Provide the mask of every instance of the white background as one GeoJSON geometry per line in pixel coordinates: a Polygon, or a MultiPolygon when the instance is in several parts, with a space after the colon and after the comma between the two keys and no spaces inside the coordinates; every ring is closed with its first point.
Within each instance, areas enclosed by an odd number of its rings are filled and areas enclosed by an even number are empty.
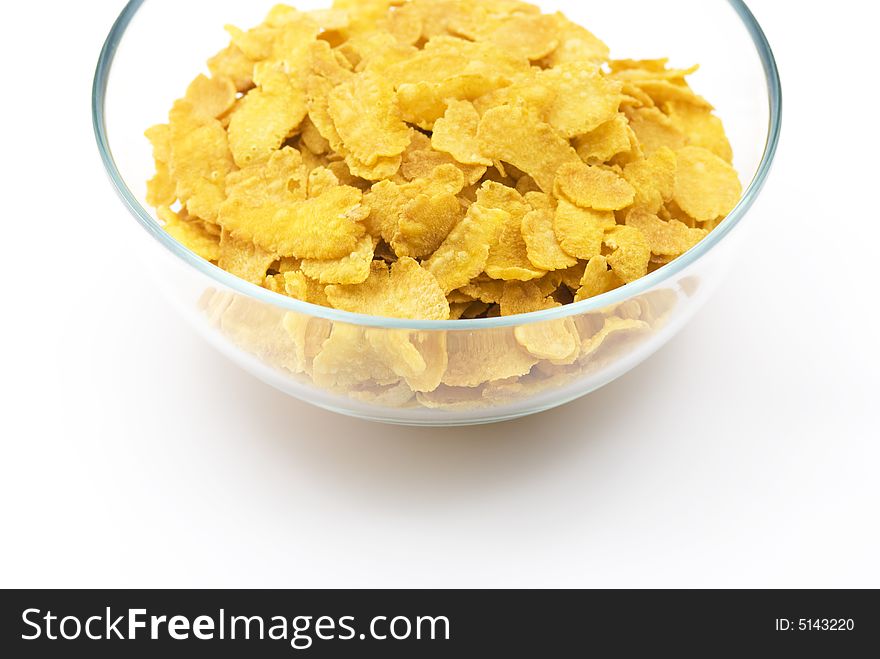
{"type": "Polygon", "coordinates": [[[875,24],[869,2],[797,2],[754,0],[750,3],[775,47],[786,92],[785,128],[777,166],[751,221],[761,225],[742,246],[740,265],[697,319],[655,358],[611,386],[562,409],[509,424],[461,430],[420,430],[385,427],[331,415],[285,397],[227,364],[179,319],[142,272],[119,254],[132,222],[107,183],[91,136],[89,84],[101,43],[123,2],[2,3],[6,92],[0,112],[2,189],[0,365],[2,392],[0,480],[0,586],[327,587],[331,586],[766,587],[880,587],[880,375],[880,231],[875,24]]]}

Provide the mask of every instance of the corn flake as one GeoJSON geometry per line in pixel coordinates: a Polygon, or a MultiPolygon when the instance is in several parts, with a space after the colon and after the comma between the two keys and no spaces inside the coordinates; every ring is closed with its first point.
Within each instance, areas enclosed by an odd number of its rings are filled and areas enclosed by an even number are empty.
{"type": "Polygon", "coordinates": [[[657,216],[642,209],[634,209],[627,214],[626,225],[637,229],[645,236],[649,244],[653,255],[677,258],[692,248],[708,235],[708,231],[698,228],[690,228],[685,224],[675,220],[664,221],[657,216]]]}
{"type": "Polygon", "coordinates": [[[449,359],[448,368],[442,379],[443,384],[454,387],[476,388],[484,383],[522,376],[528,374],[539,360],[519,344],[511,327],[488,330],[449,332],[447,337],[449,359]]]}
{"type": "Polygon", "coordinates": [[[721,120],[708,109],[687,102],[673,101],[664,104],[664,109],[672,124],[688,137],[688,145],[705,148],[729,163],[733,163],[733,152],[729,141],[725,133],[721,120]]]}
{"type": "Polygon", "coordinates": [[[373,383],[381,386],[397,384],[401,379],[394,372],[372,348],[365,335],[365,329],[341,323],[334,323],[330,337],[324,343],[321,351],[315,358],[313,364],[313,376],[317,385],[329,388],[345,388],[364,383],[373,383]]]}
{"type": "Polygon", "coordinates": [[[611,316],[604,319],[604,324],[599,332],[582,341],[580,359],[584,361],[595,358],[597,354],[612,338],[621,336],[626,337],[639,335],[650,329],[650,325],[640,320],[623,319],[615,316],[611,316]]]}
{"type": "Polygon", "coordinates": [[[663,148],[667,148],[675,152],[687,144],[687,136],[661,111],[655,107],[624,110],[628,117],[631,128],[637,137],[642,150],[646,155],[650,155],[663,148]]]}
{"type": "Polygon", "coordinates": [[[382,262],[373,262],[370,276],[363,284],[348,286],[327,286],[326,293],[329,301],[336,308],[341,310],[386,317],[434,320],[447,320],[449,316],[449,306],[444,293],[434,276],[410,257],[402,257],[390,269],[382,262]]]}
{"type": "Polygon", "coordinates": [[[383,158],[393,158],[401,155],[409,145],[412,130],[401,119],[391,84],[376,74],[366,71],[355,76],[332,90],[328,100],[328,110],[345,148],[357,162],[368,167],[374,166],[383,158]]]}
{"type": "Polygon", "coordinates": [[[209,78],[200,74],[189,86],[184,97],[187,102],[191,104],[193,114],[198,118],[205,120],[216,119],[227,113],[235,105],[237,91],[235,85],[228,77],[217,77],[209,78]]]}
{"type": "Polygon", "coordinates": [[[589,208],[599,211],[614,211],[628,207],[634,202],[635,190],[625,179],[613,171],[580,163],[570,163],[560,168],[557,174],[554,190],[558,199],[563,198],[582,208],[589,208]]]}
{"type": "Polygon", "coordinates": [[[588,260],[600,254],[602,250],[602,245],[606,230],[613,228],[616,224],[613,213],[577,207],[564,199],[559,201],[554,220],[555,233],[560,245],[564,252],[577,259],[588,260]]]}
{"type": "Polygon", "coordinates": [[[677,161],[676,154],[667,148],[661,148],[649,157],[635,161],[626,165],[623,171],[623,176],[637,192],[634,201],[634,207],[642,208],[652,213],[658,213],[665,203],[672,199],[675,187],[677,167],[677,161]]]}
{"type": "Polygon", "coordinates": [[[467,285],[485,270],[492,246],[497,242],[503,226],[508,226],[510,214],[500,209],[488,209],[475,204],[469,208],[465,217],[453,230],[433,255],[424,264],[425,269],[432,273],[446,294],[467,285]]]}
{"type": "Polygon", "coordinates": [[[582,160],[588,164],[600,164],[610,161],[616,156],[629,152],[632,146],[632,141],[634,137],[625,114],[617,114],[611,119],[590,132],[575,138],[574,145],[578,154],[582,160]]]}
{"type": "Polygon", "coordinates": [[[607,293],[620,287],[624,283],[613,270],[609,269],[605,256],[598,255],[590,259],[585,268],[573,301],[578,302],[607,293]]]}
{"type": "Polygon", "coordinates": [[[239,48],[235,44],[231,44],[208,61],[208,67],[213,77],[230,79],[238,92],[243,93],[248,91],[254,86],[253,79],[253,74],[255,63],[239,48]]]}
{"type": "Polygon", "coordinates": [[[229,143],[236,164],[241,167],[265,161],[296,131],[308,112],[305,90],[302,86],[274,64],[258,65],[256,77],[258,87],[248,92],[231,114],[229,125],[229,143]]]}
{"type": "Polygon", "coordinates": [[[502,106],[488,111],[483,115],[478,131],[478,139],[481,153],[494,160],[508,162],[532,177],[544,192],[551,193],[556,173],[566,163],[581,162],[572,146],[548,124],[539,120],[523,106],[502,106]]]}
{"type": "Polygon", "coordinates": [[[372,348],[382,361],[397,375],[405,379],[411,391],[427,393],[436,390],[440,385],[448,363],[448,357],[446,349],[446,335],[441,332],[412,332],[404,330],[397,331],[385,329],[367,329],[365,335],[372,348]]]}
{"type": "Polygon", "coordinates": [[[226,132],[217,119],[207,119],[195,112],[191,104],[185,101],[179,101],[171,112],[169,128],[170,155],[168,163],[168,173],[176,182],[175,197],[182,202],[191,214],[207,221],[216,222],[220,205],[224,202],[226,177],[233,171],[234,166],[226,132]]]}
{"type": "Polygon", "coordinates": [[[610,52],[608,46],[593,34],[583,27],[572,22],[560,13],[552,15],[556,22],[560,42],[558,48],[546,58],[546,64],[551,67],[557,66],[565,63],[579,63],[583,62],[602,63],[609,59],[610,52]]]}
{"type": "Polygon", "coordinates": [[[519,344],[530,354],[538,359],[551,361],[556,365],[566,365],[574,363],[578,359],[580,352],[580,343],[577,329],[572,318],[549,320],[519,326],[514,329],[514,335],[519,344]]]}
{"type": "Polygon", "coordinates": [[[324,306],[330,306],[325,291],[325,285],[321,284],[315,280],[308,277],[300,270],[288,272],[279,275],[284,294],[307,303],[324,306]]]}
{"type": "Polygon", "coordinates": [[[607,258],[613,272],[625,283],[630,283],[647,275],[651,254],[651,249],[646,238],[639,230],[629,226],[618,226],[606,232],[604,242],[614,252],[607,258]]]}
{"type": "Polygon", "coordinates": [[[555,232],[554,223],[554,213],[550,208],[530,211],[523,218],[521,226],[522,235],[527,248],[527,255],[530,262],[538,269],[547,271],[564,270],[577,265],[577,259],[566,253],[560,245],[555,232]]]}
{"type": "Polygon", "coordinates": [[[493,279],[527,281],[545,276],[546,271],[536,268],[529,259],[527,246],[522,233],[523,218],[531,211],[531,207],[515,189],[493,182],[485,182],[478,192],[475,205],[483,208],[501,210],[505,214],[497,241],[492,245],[485,268],[486,274],[493,279]]]}
{"type": "Polygon", "coordinates": [[[206,229],[204,221],[189,221],[167,207],[160,207],[157,212],[159,217],[164,222],[164,229],[179,242],[205,260],[215,262],[221,257],[220,238],[206,229]]]}
{"type": "Polygon", "coordinates": [[[307,276],[324,284],[360,284],[366,281],[370,274],[376,243],[371,236],[367,235],[360,239],[356,248],[351,254],[340,259],[324,260],[303,260],[301,266],[302,272],[307,276]]]}
{"type": "Polygon", "coordinates": [[[545,120],[563,137],[570,138],[589,133],[615,117],[620,106],[622,84],[605,78],[598,66],[583,62],[578,63],[563,63],[556,67],[543,71],[539,76],[540,82],[555,92],[555,97],[548,110],[545,120]]]}
{"type": "Polygon", "coordinates": [[[677,152],[678,166],[674,194],[674,200],[683,211],[700,222],[712,221],[729,214],[738,203],[742,194],[742,187],[737,174],[733,167],[713,153],[701,147],[687,147],[677,152]]]}
{"type": "Polygon", "coordinates": [[[455,194],[446,193],[433,196],[422,194],[418,195],[403,207],[391,244],[397,255],[418,258],[428,257],[437,251],[452,230],[466,214],[455,194]]]}
{"type": "Polygon", "coordinates": [[[451,101],[446,109],[444,116],[436,121],[431,140],[434,149],[448,153],[458,162],[467,165],[478,165],[491,166],[493,161],[481,155],[477,133],[479,128],[480,116],[471,102],[463,101],[451,101]]]}
{"type": "Polygon", "coordinates": [[[223,226],[229,230],[239,239],[250,240],[271,253],[305,259],[333,259],[342,258],[354,252],[365,231],[362,221],[366,216],[361,191],[355,188],[340,186],[312,199],[290,202],[280,207],[272,203],[249,206],[233,197],[224,205],[223,226]]]}

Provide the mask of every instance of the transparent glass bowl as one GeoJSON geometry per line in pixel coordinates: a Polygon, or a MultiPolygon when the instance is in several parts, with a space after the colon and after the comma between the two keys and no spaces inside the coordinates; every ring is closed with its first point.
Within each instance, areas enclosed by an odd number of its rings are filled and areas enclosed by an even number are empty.
{"type": "MultiPolygon", "coordinates": [[[[714,104],[725,124],[736,155],[735,164],[747,188],[739,205],[709,237],[681,258],[637,282],[591,300],[548,311],[515,317],[443,322],[420,322],[363,316],[310,305],[251,285],[199,258],[166,234],[145,202],[145,183],[152,174],[151,148],[142,134],[148,126],[165,121],[170,105],[205,66],[205,60],[228,43],[222,25],[232,23],[247,27],[259,23],[274,1],[212,0],[208,1],[131,0],[113,26],[99,59],[93,91],[94,128],[105,166],[122,200],[144,230],[119,250],[136,251],[167,295],[213,346],[249,372],[290,395],[326,409],[371,420],[410,425],[458,425],[495,422],[547,410],[592,392],[627,372],[659,349],[689,321],[721,280],[733,256],[738,229],[763,186],[773,160],[780,132],[781,90],[774,58],[763,32],[746,5],[738,0],[716,0],[535,2],[546,11],[561,10],[608,42],[616,58],[670,57],[673,66],[702,65],[691,85],[714,104]],[[554,336],[555,350],[533,354],[525,348],[535,336],[554,336]]],[[[304,10],[326,6],[330,0],[291,3],[304,10]]]]}

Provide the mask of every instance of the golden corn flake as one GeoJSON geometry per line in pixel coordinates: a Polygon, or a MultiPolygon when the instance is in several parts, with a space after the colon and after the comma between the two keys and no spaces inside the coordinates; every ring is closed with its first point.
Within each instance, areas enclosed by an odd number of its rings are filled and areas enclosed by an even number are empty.
{"type": "Polygon", "coordinates": [[[399,44],[411,46],[416,44],[422,37],[424,25],[422,17],[415,9],[414,4],[406,4],[389,13],[385,17],[380,19],[380,23],[394,38],[399,44]]]}
{"type": "MultiPolygon", "coordinates": [[[[405,330],[374,329],[368,328],[365,332],[365,337],[376,354],[396,375],[405,378],[414,378],[424,373],[428,366],[421,354],[410,341],[410,332],[405,330]]],[[[439,386],[439,380],[435,386],[439,386]]]]}
{"type": "Polygon", "coordinates": [[[176,182],[176,196],[192,215],[214,223],[224,199],[226,177],[232,172],[234,167],[226,133],[219,121],[215,119],[204,119],[195,114],[190,104],[180,100],[171,112],[169,174],[176,182]]]}
{"type": "Polygon", "coordinates": [[[229,124],[229,142],[236,164],[242,167],[266,160],[281,147],[284,141],[295,132],[308,112],[305,90],[300,81],[292,79],[280,68],[273,64],[258,66],[258,87],[247,94],[232,113],[229,124]]]}
{"type": "Polygon", "coordinates": [[[380,407],[393,408],[408,408],[417,395],[406,382],[402,380],[394,384],[383,386],[372,383],[365,383],[359,386],[355,385],[347,390],[346,394],[352,399],[380,407]]]}
{"type": "Polygon", "coordinates": [[[412,21],[417,17],[422,29],[416,40],[427,39],[435,36],[451,34],[449,27],[450,23],[455,22],[457,17],[468,15],[467,3],[463,0],[414,0],[397,9],[397,13],[406,12],[413,16],[412,21]]]}
{"type": "Polygon", "coordinates": [[[687,145],[687,137],[665,114],[655,107],[626,110],[630,125],[636,136],[642,149],[646,155],[650,155],[663,148],[675,151],[687,145]]]}
{"type": "Polygon", "coordinates": [[[579,336],[574,321],[569,318],[543,321],[519,326],[514,329],[515,339],[533,356],[542,360],[548,360],[556,365],[567,365],[575,362],[580,355],[580,345],[579,336]]]}
{"type": "Polygon", "coordinates": [[[255,64],[238,46],[231,44],[208,61],[208,67],[213,77],[230,79],[238,92],[243,93],[249,91],[253,86],[253,72],[255,64]]]}
{"type": "Polygon", "coordinates": [[[497,241],[503,227],[509,223],[510,214],[500,209],[487,209],[475,204],[470,206],[464,219],[452,230],[447,238],[430,258],[424,262],[425,269],[432,273],[444,292],[448,294],[455,290],[466,286],[486,269],[490,251],[497,241]]]}
{"type": "Polygon", "coordinates": [[[521,226],[522,236],[527,248],[527,255],[530,262],[538,269],[547,271],[564,270],[577,265],[577,259],[566,253],[560,245],[555,232],[554,223],[554,213],[549,209],[542,209],[529,212],[523,218],[521,226]]]}
{"type": "Polygon", "coordinates": [[[448,153],[458,162],[468,165],[492,165],[492,160],[488,159],[481,155],[477,136],[480,120],[480,116],[472,104],[467,101],[452,101],[448,106],[443,117],[436,121],[431,141],[432,145],[436,150],[448,153]]]}
{"type": "Polygon", "coordinates": [[[260,359],[277,367],[293,370],[299,367],[294,345],[283,326],[284,312],[275,307],[242,295],[232,295],[230,299],[224,300],[225,295],[221,294],[210,302],[218,306],[209,312],[215,317],[219,316],[218,324],[221,331],[229,337],[234,344],[254,354],[260,359]]]}
{"type": "Polygon", "coordinates": [[[604,244],[614,252],[607,258],[613,272],[625,283],[630,283],[647,275],[651,254],[651,249],[645,236],[637,229],[627,226],[617,226],[605,233],[604,244]]]}
{"type": "Polygon", "coordinates": [[[369,167],[375,165],[381,157],[391,158],[402,154],[410,142],[412,129],[403,122],[397,108],[393,88],[390,83],[378,75],[367,71],[356,75],[348,81],[334,88],[330,94],[328,108],[330,115],[346,149],[357,161],[369,167]]]}
{"type": "Polygon", "coordinates": [[[548,297],[535,282],[505,282],[502,291],[500,302],[502,316],[512,316],[546,310],[560,305],[548,297]]]}
{"type": "Polygon", "coordinates": [[[701,147],[687,147],[677,152],[678,166],[674,194],[674,200],[683,211],[700,222],[711,221],[729,214],[738,203],[742,194],[742,187],[737,174],[733,167],[713,153],[701,147]]]}
{"type": "Polygon", "coordinates": [[[322,194],[340,185],[339,177],[330,169],[322,166],[310,170],[307,181],[306,196],[310,198],[318,197],[322,194]]]}
{"type": "Polygon", "coordinates": [[[687,87],[686,78],[699,70],[699,66],[695,65],[687,69],[668,69],[668,58],[651,60],[613,60],[609,62],[609,67],[615,79],[632,81],[638,84],[655,81],[666,81],[681,87],[687,87]]]}
{"type": "Polygon", "coordinates": [[[585,28],[572,22],[558,12],[552,16],[556,22],[559,38],[559,47],[545,59],[548,66],[556,66],[566,63],[592,62],[601,64],[609,59],[609,47],[597,37],[585,28]]]}
{"type": "Polygon", "coordinates": [[[193,114],[197,117],[205,120],[218,118],[227,113],[235,103],[237,90],[231,79],[224,77],[217,77],[209,78],[201,74],[189,85],[184,99],[191,104],[193,114]]]}
{"type": "MultiPolygon", "coordinates": [[[[551,360],[558,363],[571,363],[577,358],[579,350],[578,335],[573,322],[569,318],[528,324],[514,328],[514,336],[519,344],[534,357],[551,360]]],[[[561,305],[553,299],[546,296],[539,286],[533,283],[508,282],[504,286],[504,293],[501,300],[501,315],[511,316],[553,309],[561,305]]]]}
{"type": "MultiPolygon", "coordinates": [[[[167,232],[195,253],[248,282],[305,302],[363,314],[427,320],[493,318],[547,310],[598,296],[635,281],[692,249],[733,210],[742,192],[723,125],[710,104],[687,84],[695,68],[675,68],[666,60],[610,60],[608,46],[581,25],[518,0],[335,0],[331,8],[301,12],[284,4],[273,7],[263,23],[249,30],[227,27],[232,42],[208,61],[209,74],[196,77],[172,108],[167,123],[147,130],[156,169],[146,191],[167,232]]],[[[324,386],[346,388],[361,400],[385,404],[463,404],[463,390],[491,400],[558,381],[559,369],[595,354],[611,337],[641,331],[646,316],[638,304],[619,308],[616,321],[547,321],[491,334],[392,332],[315,325],[278,315],[252,321],[282,333],[267,341],[245,327],[246,305],[235,305],[223,330],[294,372],[309,374],[324,386]],[[537,363],[537,383],[521,380],[537,363]]]]}
{"type": "Polygon", "coordinates": [[[376,243],[371,236],[367,235],[360,239],[356,248],[351,254],[340,259],[326,260],[316,260],[304,259],[301,264],[302,272],[307,276],[324,284],[359,284],[365,282],[370,274],[376,243]]]}
{"type": "Polygon", "coordinates": [[[425,368],[423,372],[413,375],[406,376],[406,380],[413,391],[422,393],[434,391],[440,386],[448,365],[447,334],[442,332],[414,332],[410,334],[409,340],[422,357],[425,363],[425,368]]]}
{"type": "Polygon", "coordinates": [[[497,241],[492,245],[485,268],[486,274],[493,279],[527,281],[542,277],[546,271],[535,267],[528,257],[528,249],[523,236],[522,229],[523,219],[532,209],[516,190],[491,181],[485,183],[478,192],[475,205],[483,208],[501,210],[505,214],[497,241]]]}
{"type": "Polygon", "coordinates": [[[348,14],[348,24],[345,29],[350,37],[364,33],[369,33],[373,31],[377,23],[387,15],[390,8],[397,3],[392,0],[333,0],[333,9],[344,11],[348,14]]]}
{"type": "Polygon", "coordinates": [[[612,119],[604,123],[589,133],[576,137],[573,143],[580,158],[586,163],[591,165],[609,162],[617,155],[629,152],[631,148],[631,140],[635,137],[625,114],[616,114],[612,119]]]}
{"type": "MultiPolygon", "coordinates": [[[[714,109],[707,101],[693,92],[684,82],[677,84],[669,80],[644,80],[636,83],[643,92],[650,96],[653,102],[658,106],[671,102],[681,102],[690,104],[710,111],[714,109]]],[[[686,72],[674,72],[677,74],[686,72]]]]}
{"type": "Polygon", "coordinates": [[[171,206],[177,200],[177,184],[171,173],[169,162],[171,156],[170,131],[168,125],[157,125],[147,130],[145,134],[153,146],[153,155],[156,171],[155,175],[147,184],[147,194],[146,199],[148,204],[156,208],[171,206]]]}
{"type": "Polygon", "coordinates": [[[566,164],[558,170],[555,186],[555,193],[558,198],[563,197],[574,204],[583,208],[589,208],[599,211],[611,211],[620,210],[633,204],[635,196],[635,190],[625,179],[613,171],[580,163],[566,164]]]}
{"type": "Polygon", "coordinates": [[[294,358],[291,370],[295,373],[302,373],[311,372],[314,359],[321,351],[332,330],[332,325],[329,321],[304,314],[287,312],[282,321],[282,325],[293,345],[293,352],[294,358]]]}
{"type": "Polygon", "coordinates": [[[404,330],[395,331],[384,329],[367,329],[365,333],[366,339],[379,358],[397,375],[405,379],[411,390],[415,392],[430,392],[436,390],[440,385],[448,363],[448,356],[446,350],[446,335],[441,332],[412,332],[404,330]]]}
{"type": "Polygon", "coordinates": [[[539,360],[519,344],[511,328],[488,329],[476,331],[454,331],[447,333],[449,361],[447,370],[442,379],[443,384],[454,387],[475,388],[485,383],[528,374],[539,360]]]}
{"type": "Polygon", "coordinates": [[[564,252],[577,259],[588,260],[601,253],[605,232],[615,226],[616,222],[613,212],[599,211],[579,207],[561,198],[558,205],[554,220],[555,233],[560,245],[564,252]]]}
{"type": "Polygon", "coordinates": [[[436,251],[465,214],[465,210],[455,195],[449,193],[432,196],[422,194],[418,195],[404,207],[391,243],[396,255],[417,258],[429,257],[436,251]]]}
{"type": "MultiPolygon", "coordinates": [[[[532,209],[537,210],[542,210],[551,211],[555,210],[556,204],[556,200],[551,196],[539,190],[531,190],[524,193],[519,192],[532,209]]],[[[523,176],[528,177],[528,175],[523,176]]]]}
{"type": "Polygon", "coordinates": [[[733,163],[733,152],[721,120],[708,109],[687,102],[673,101],[665,104],[664,109],[674,126],[688,137],[688,145],[705,148],[729,163],[733,163]]]}
{"type": "Polygon", "coordinates": [[[604,256],[599,255],[590,259],[585,268],[574,300],[578,302],[607,293],[625,284],[608,266],[608,262],[604,256]]]}
{"type": "Polygon", "coordinates": [[[243,168],[230,174],[226,182],[227,202],[224,206],[240,201],[249,207],[268,206],[270,211],[292,201],[304,200],[307,196],[308,174],[301,153],[289,146],[273,153],[266,162],[243,168]]]}
{"type": "Polygon", "coordinates": [[[280,207],[271,204],[248,208],[239,208],[223,216],[224,227],[229,229],[237,238],[251,241],[274,254],[305,259],[331,259],[342,258],[354,252],[365,231],[362,221],[365,217],[361,191],[350,187],[340,186],[329,191],[317,198],[293,202],[280,207]]]}
{"type": "Polygon", "coordinates": [[[327,286],[326,293],[334,308],[357,313],[388,317],[433,320],[447,320],[449,316],[449,306],[444,293],[434,276],[410,257],[402,257],[390,269],[382,262],[373,262],[370,276],[364,284],[347,286],[327,286]]]}
{"type": "Polygon", "coordinates": [[[284,293],[289,296],[308,303],[325,306],[329,305],[325,291],[325,285],[307,276],[301,271],[297,270],[278,275],[281,279],[283,286],[284,293]]]}
{"type": "Polygon", "coordinates": [[[194,221],[188,221],[167,207],[160,207],[156,213],[163,222],[165,231],[186,247],[205,260],[215,262],[219,259],[221,254],[220,237],[207,230],[204,222],[198,220],[194,221]]]}
{"type": "Polygon", "coordinates": [[[635,190],[636,194],[634,201],[635,206],[646,210],[652,213],[658,213],[665,203],[672,199],[676,182],[677,160],[675,153],[666,148],[661,148],[649,157],[632,162],[624,167],[623,176],[635,190]]]}
{"type": "Polygon", "coordinates": [[[438,120],[442,118],[450,105],[457,101],[470,101],[481,98],[494,91],[509,85],[511,80],[503,76],[480,73],[464,73],[443,80],[432,82],[421,81],[414,83],[402,83],[397,90],[397,99],[402,118],[407,122],[427,131],[433,131],[438,120]]]}
{"type": "Polygon", "coordinates": [[[479,150],[488,158],[509,163],[532,177],[544,192],[552,193],[556,172],[565,164],[581,162],[570,143],[548,124],[538,119],[533,112],[521,105],[505,105],[488,111],[483,115],[478,131],[479,150]]]}
{"type": "Polygon", "coordinates": [[[623,336],[637,336],[650,329],[650,325],[644,321],[618,318],[620,317],[610,316],[605,319],[602,329],[597,333],[582,341],[580,359],[585,360],[593,358],[599,351],[612,337],[623,336]]]}
{"type": "Polygon", "coordinates": [[[571,62],[543,71],[539,76],[540,82],[555,92],[555,97],[547,114],[546,121],[564,137],[569,138],[588,133],[614,118],[620,106],[621,98],[621,84],[605,78],[598,66],[583,62],[577,63],[571,62]]]}
{"type": "MultiPolygon", "coordinates": [[[[419,230],[419,211],[427,209],[424,203],[409,206],[420,194],[431,198],[439,195],[447,197],[457,195],[464,186],[464,176],[461,170],[453,164],[441,164],[427,171],[425,176],[406,182],[381,181],[373,185],[363,199],[370,210],[367,226],[371,235],[382,238],[389,243],[399,242],[402,249],[407,248],[407,241],[411,236],[415,241],[418,232],[425,239],[431,235],[432,218],[422,213],[424,227],[419,230]],[[406,220],[407,225],[403,234],[398,235],[399,225],[409,207],[409,216],[406,220]]],[[[439,240],[443,240],[449,229],[441,232],[439,240]]],[[[452,208],[447,200],[447,208],[452,208]]]]}
{"type": "Polygon", "coordinates": [[[443,165],[453,165],[462,172],[465,185],[469,186],[478,182],[486,172],[486,166],[478,165],[463,165],[455,160],[450,154],[435,150],[432,145],[431,139],[420,132],[415,132],[409,146],[403,155],[400,171],[404,178],[410,181],[417,179],[431,177],[435,169],[443,165]]]}
{"type": "Polygon", "coordinates": [[[320,156],[328,153],[331,149],[329,142],[320,132],[307,114],[301,126],[300,140],[302,145],[312,154],[320,156]]]}
{"type": "Polygon", "coordinates": [[[344,388],[363,383],[375,383],[381,385],[396,384],[401,379],[394,372],[372,348],[365,336],[365,329],[341,323],[334,323],[330,337],[324,343],[321,351],[315,358],[313,364],[313,377],[317,385],[329,388],[344,388]]]}
{"type": "Polygon", "coordinates": [[[237,239],[229,233],[224,231],[221,237],[219,248],[218,266],[240,278],[261,286],[267,274],[268,269],[275,260],[275,256],[271,253],[264,250],[250,241],[237,239]]]}
{"type": "Polygon", "coordinates": [[[646,238],[651,249],[652,255],[676,258],[692,248],[708,235],[708,231],[698,228],[691,228],[676,220],[663,221],[657,216],[642,209],[634,209],[626,216],[626,225],[638,229],[646,238]]]}
{"type": "Polygon", "coordinates": [[[556,22],[553,16],[537,14],[515,14],[479,24],[476,30],[464,35],[479,40],[484,39],[490,41],[505,51],[534,61],[542,59],[556,50],[559,45],[559,39],[556,22]]]}
{"type": "Polygon", "coordinates": [[[461,288],[457,292],[468,296],[475,300],[491,305],[500,304],[502,301],[505,289],[508,286],[509,282],[487,279],[475,279],[468,285],[461,288]]]}
{"type": "Polygon", "coordinates": [[[563,286],[568,289],[569,293],[573,293],[578,289],[586,267],[587,261],[578,261],[578,263],[570,268],[552,273],[560,285],[557,289],[557,293],[561,296],[564,292],[562,289],[563,286]]]}

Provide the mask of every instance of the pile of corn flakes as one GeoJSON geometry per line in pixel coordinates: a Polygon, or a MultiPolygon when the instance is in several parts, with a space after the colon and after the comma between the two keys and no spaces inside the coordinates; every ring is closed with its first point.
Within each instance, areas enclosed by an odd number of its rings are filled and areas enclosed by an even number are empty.
{"type": "MultiPolygon", "coordinates": [[[[336,0],[332,9],[303,12],[279,4],[262,24],[247,31],[230,26],[231,44],[209,61],[210,76],[200,75],[174,105],[168,123],[148,129],[157,168],[146,195],[172,237],[203,258],[249,282],[306,302],[361,314],[423,320],[450,320],[506,316],[550,309],[598,296],[643,277],[693,248],[733,210],[742,193],[726,134],[710,103],[692,91],[685,78],[697,69],[670,69],[666,60],[614,60],[600,39],[560,14],[542,14],[538,8],[517,0],[336,0]]],[[[470,388],[527,374],[539,362],[570,364],[583,355],[586,341],[616,331],[614,322],[585,338],[571,322],[519,328],[497,345],[457,350],[342,325],[300,339],[290,370],[332,374],[333,386],[353,382],[405,383],[410,394],[444,386],[470,388]],[[507,360],[504,373],[482,372],[496,367],[485,355],[504,350],[504,341],[515,343],[520,360],[507,360]],[[379,356],[365,372],[356,372],[365,352],[379,356]],[[480,355],[477,363],[455,363],[449,355],[480,355]],[[427,365],[425,355],[441,352],[445,358],[427,365]]],[[[287,326],[288,336],[310,331],[306,327],[287,326]]],[[[470,340],[469,336],[450,334],[449,340],[470,340]]]]}

